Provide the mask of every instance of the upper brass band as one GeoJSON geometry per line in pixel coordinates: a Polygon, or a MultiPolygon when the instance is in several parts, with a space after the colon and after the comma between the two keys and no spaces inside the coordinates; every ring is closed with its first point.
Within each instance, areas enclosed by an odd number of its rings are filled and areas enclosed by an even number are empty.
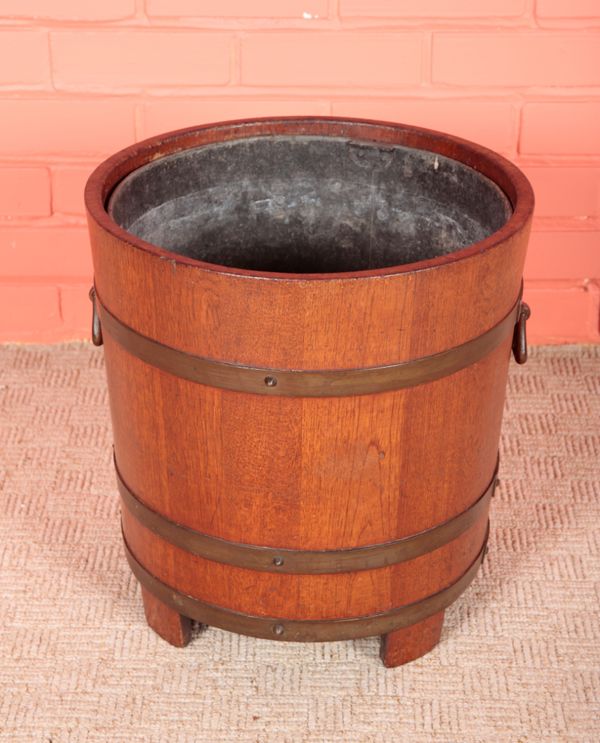
{"type": "Polygon", "coordinates": [[[497,347],[507,336],[512,335],[521,311],[521,294],[506,316],[498,323],[483,334],[464,343],[439,353],[395,364],[355,369],[295,370],[248,366],[197,356],[171,347],[145,336],[126,325],[109,311],[92,288],[90,295],[94,306],[93,327],[93,339],[96,344],[101,344],[103,334],[108,334],[127,351],[146,363],[183,379],[215,387],[258,394],[311,397],[360,395],[405,388],[433,381],[456,372],[480,360],[497,347]]]}
{"type": "Polygon", "coordinates": [[[137,521],[164,540],[188,552],[210,560],[254,570],[282,573],[311,574],[337,573],[373,569],[413,559],[449,543],[485,516],[497,481],[497,466],[491,481],[482,495],[468,508],[456,516],[429,529],[393,541],[348,549],[334,550],[301,550],[260,546],[230,541],[196,531],[188,527],[176,523],[150,508],[139,499],[123,481],[115,461],[118,486],[124,506],[137,521]]]}
{"type": "Polygon", "coordinates": [[[439,591],[416,602],[371,615],[339,619],[305,620],[256,616],[213,605],[183,593],[163,582],[149,572],[132,553],[124,537],[126,555],[133,573],[143,586],[157,598],[180,614],[207,625],[255,637],[288,641],[325,641],[342,640],[386,634],[396,629],[414,624],[450,606],[466,589],[474,578],[485,554],[489,531],[489,525],[482,547],[474,561],[458,580],[439,591]]]}

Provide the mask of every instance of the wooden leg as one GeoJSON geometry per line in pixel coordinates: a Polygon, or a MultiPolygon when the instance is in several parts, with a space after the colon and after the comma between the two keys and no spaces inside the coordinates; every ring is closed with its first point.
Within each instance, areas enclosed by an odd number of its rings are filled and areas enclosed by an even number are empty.
{"type": "Polygon", "coordinates": [[[433,649],[440,640],[444,616],[444,610],[413,625],[398,629],[382,636],[381,649],[381,658],[385,666],[389,668],[405,664],[422,656],[433,649]]]}
{"type": "Polygon", "coordinates": [[[187,645],[190,639],[191,633],[191,620],[181,615],[173,609],[162,602],[143,587],[141,587],[144,609],[148,625],[161,637],[169,643],[177,647],[183,647],[187,645]]]}

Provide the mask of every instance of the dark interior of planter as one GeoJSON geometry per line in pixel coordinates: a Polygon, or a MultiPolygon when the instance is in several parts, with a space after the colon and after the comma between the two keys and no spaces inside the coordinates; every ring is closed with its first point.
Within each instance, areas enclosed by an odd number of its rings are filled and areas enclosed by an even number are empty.
{"type": "Polygon", "coordinates": [[[512,212],[508,199],[493,182],[465,164],[427,151],[324,136],[265,136],[208,145],[161,158],[132,172],[116,187],[109,201],[109,213],[121,227],[150,243],[184,256],[227,266],[264,271],[312,273],[366,270],[419,261],[453,252],[485,238],[505,224],[512,212]]]}

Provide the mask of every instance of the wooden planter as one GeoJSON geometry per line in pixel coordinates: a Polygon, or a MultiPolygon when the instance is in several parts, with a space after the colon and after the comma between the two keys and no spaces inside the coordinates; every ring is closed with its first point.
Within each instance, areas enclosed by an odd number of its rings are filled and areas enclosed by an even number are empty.
{"type": "Polygon", "coordinates": [[[463,140],[422,129],[380,122],[319,118],[227,122],[156,137],[117,153],[94,171],[85,193],[95,272],[93,340],[104,345],[126,555],[141,586],[148,623],[171,644],[188,642],[190,620],[272,640],[320,641],[382,635],[382,657],[388,667],[406,662],[430,650],[439,641],[444,611],[471,583],[486,551],[489,505],[497,475],[499,437],[511,347],[521,363],[526,357],[524,330],[528,309],[521,301],[521,280],[534,198],[524,174],[500,156],[463,140]]]}

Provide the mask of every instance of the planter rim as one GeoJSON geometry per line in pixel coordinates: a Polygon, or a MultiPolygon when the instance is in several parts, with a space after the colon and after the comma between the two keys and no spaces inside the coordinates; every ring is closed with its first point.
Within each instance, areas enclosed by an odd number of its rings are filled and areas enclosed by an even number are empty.
{"type": "Polygon", "coordinates": [[[528,179],[520,169],[503,156],[483,146],[456,136],[429,129],[392,122],[359,118],[318,116],[290,116],[253,118],[219,122],[176,130],[151,137],[120,150],[104,161],[92,172],[85,186],[85,202],[89,219],[120,241],[151,255],[201,270],[247,278],[294,281],[363,279],[404,274],[443,267],[488,251],[508,241],[527,226],[533,214],[534,194],[528,179]],[[107,208],[108,200],[115,187],[128,175],[139,168],[160,158],[205,145],[253,137],[278,136],[319,136],[346,137],[367,142],[391,144],[429,151],[459,161],[487,177],[502,190],[510,202],[513,213],[502,227],[481,240],[449,253],[420,261],[374,269],[320,273],[277,272],[238,268],[207,262],[181,255],[141,239],[121,227],[109,214],[107,208]]]}

